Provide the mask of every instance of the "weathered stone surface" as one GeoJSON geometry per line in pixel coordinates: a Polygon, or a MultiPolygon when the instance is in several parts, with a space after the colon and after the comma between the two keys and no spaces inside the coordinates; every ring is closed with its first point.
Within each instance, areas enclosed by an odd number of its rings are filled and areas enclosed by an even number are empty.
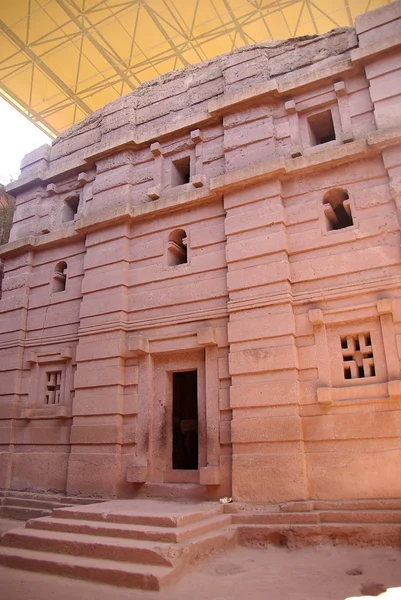
{"type": "Polygon", "coordinates": [[[397,34],[401,21],[400,1],[358,18],[355,28],[335,30],[327,34],[251,46],[159,78],[108,105],[23,160],[21,179],[9,186],[17,201],[10,242],[0,250],[6,266],[0,308],[0,452],[13,458],[3,462],[1,487],[17,490],[44,488],[73,494],[124,497],[140,493],[217,499],[227,495],[247,505],[303,502],[298,521],[263,518],[265,524],[305,523],[311,536],[319,518],[306,512],[313,501],[384,501],[400,496],[401,372],[401,243],[401,47],[397,34]]]}

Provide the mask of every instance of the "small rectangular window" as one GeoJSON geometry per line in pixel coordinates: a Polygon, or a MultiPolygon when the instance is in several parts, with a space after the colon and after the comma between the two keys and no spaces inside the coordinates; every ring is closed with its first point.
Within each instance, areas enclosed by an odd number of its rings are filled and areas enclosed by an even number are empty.
{"type": "Polygon", "coordinates": [[[172,162],[172,166],[171,183],[172,187],[179,186],[190,182],[190,156],[172,162]]]}
{"type": "Polygon", "coordinates": [[[311,116],[307,119],[309,128],[310,140],[312,146],[323,144],[336,139],[331,110],[327,110],[311,116]]]}
{"type": "Polygon", "coordinates": [[[80,202],[79,196],[72,196],[74,197],[67,198],[64,202],[63,210],[62,215],[62,222],[67,222],[72,221],[77,213],[79,205],[79,200],[80,202]]]}

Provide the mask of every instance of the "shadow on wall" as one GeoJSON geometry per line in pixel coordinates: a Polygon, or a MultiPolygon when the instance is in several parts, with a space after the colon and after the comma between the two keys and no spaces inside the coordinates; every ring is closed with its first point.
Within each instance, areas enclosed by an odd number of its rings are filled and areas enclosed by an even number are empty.
{"type": "MultiPolygon", "coordinates": [[[[0,184],[0,245],[6,244],[8,242],[11,228],[12,224],[13,216],[15,209],[15,200],[11,196],[6,193],[4,186],[0,184]]],[[[3,262],[0,258],[0,298],[1,298],[3,274],[3,262]]]]}

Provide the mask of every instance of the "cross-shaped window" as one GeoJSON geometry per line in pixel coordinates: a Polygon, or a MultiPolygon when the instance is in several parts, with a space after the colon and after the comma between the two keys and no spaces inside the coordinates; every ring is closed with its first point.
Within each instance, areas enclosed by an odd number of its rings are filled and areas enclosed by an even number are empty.
{"type": "Polygon", "coordinates": [[[344,376],[345,379],[351,379],[371,377],[375,376],[375,369],[371,337],[369,333],[362,333],[355,335],[350,335],[341,337],[341,345],[343,358],[344,376]]]}

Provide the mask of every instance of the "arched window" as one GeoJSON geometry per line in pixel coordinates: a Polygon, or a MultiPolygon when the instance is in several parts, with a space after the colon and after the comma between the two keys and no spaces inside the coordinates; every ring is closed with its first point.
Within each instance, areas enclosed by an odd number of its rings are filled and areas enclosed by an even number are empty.
{"type": "Polygon", "coordinates": [[[52,288],[52,292],[60,292],[65,291],[66,287],[67,273],[67,263],[64,261],[60,261],[55,267],[53,277],[52,288]]]}
{"type": "Polygon", "coordinates": [[[186,232],[181,229],[177,229],[170,233],[168,240],[168,266],[174,266],[187,263],[187,239],[186,232]]]}
{"type": "Polygon", "coordinates": [[[344,189],[338,188],[334,188],[326,193],[323,198],[323,207],[326,218],[328,230],[336,230],[352,226],[353,225],[353,221],[348,193],[344,189]]]}
{"type": "Polygon", "coordinates": [[[77,213],[79,204],[79,196],[73,196],[64,200],[63,212],[62,213],[62,223],[72,221],[77,213]]]}

